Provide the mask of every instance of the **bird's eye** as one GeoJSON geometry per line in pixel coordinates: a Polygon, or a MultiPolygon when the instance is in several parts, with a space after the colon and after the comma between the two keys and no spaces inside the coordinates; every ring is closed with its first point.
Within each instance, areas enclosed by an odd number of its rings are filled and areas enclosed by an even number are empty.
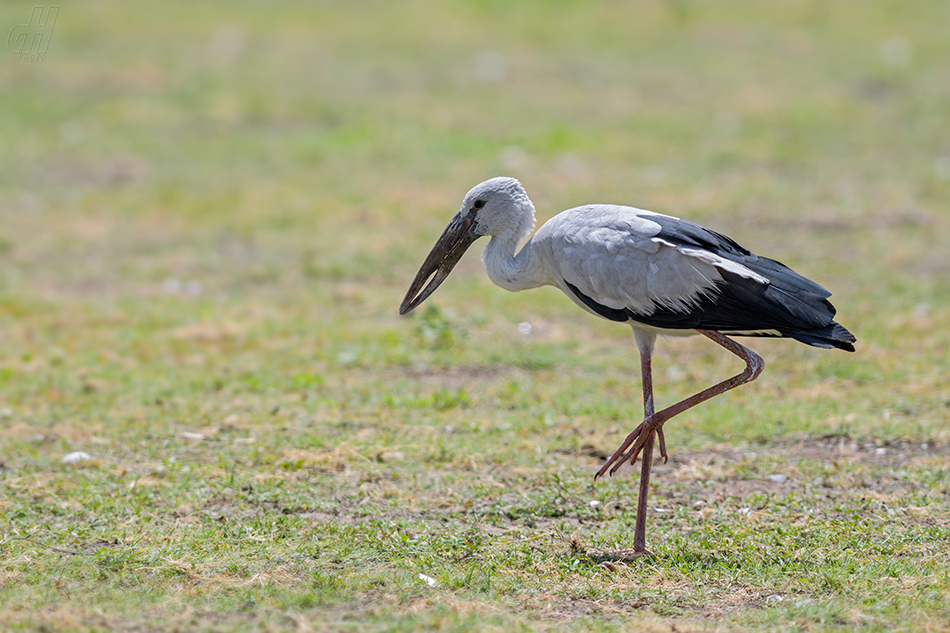
{"type": "Polygon", "coordinates": [[[486,204],[485,200],[483,200],[479,199],[474,202],[473,207],[476,209],[481,209],[486,204]]]}

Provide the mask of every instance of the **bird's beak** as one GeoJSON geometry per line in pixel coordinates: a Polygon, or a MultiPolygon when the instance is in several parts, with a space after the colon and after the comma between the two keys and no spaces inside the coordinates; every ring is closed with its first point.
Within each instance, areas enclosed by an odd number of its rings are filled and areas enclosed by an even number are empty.
{"type": "Polygon", "coordinates": [[[414,309],[433,293],[446,278],[468,248],[479,237],[474,230],[475,225],[471,218],[463,215],[461,210],[452,219],[428,255],[420,268],[400,306],[399,313],[405,315],[414,309]],[[423,287],[431,276],[431,281],[423,287]]]}

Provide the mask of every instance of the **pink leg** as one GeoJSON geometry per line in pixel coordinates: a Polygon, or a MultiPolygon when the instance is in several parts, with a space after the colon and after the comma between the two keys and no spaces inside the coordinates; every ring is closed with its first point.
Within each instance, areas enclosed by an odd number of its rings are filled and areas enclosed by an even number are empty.
{"type": "Polygon", "coordinates": [[[661,457],[668,458],[665,448],[665,439],[662,433],[662,425],[672,417],[717,395],[753,380],[759,376],[764,367],[763,359],[747,348],[718,332],[702,330],[696,330],[746,361],[746,369],[739,374],[719,383],[654,414],[645,418],[641,424],[631,432],[622,444],[595,476],[595,479],[609,472],[611,476],[625,462],[634,460],[656,433],[659,437],[661,457]]]}
{"type": "MultiPolygon", "coordinates": [[[[652,433],[644,444],[639,489],[637,515],[634,539],[634,551],[638,553],[653,554],[645,548],[645,537],[647,506],[654,440],[652,433]]],[[[641,349],[641,369],[644,410],[644,420],[654,415],[654,401],[652,375],[652,349],[641,349]]]]}
{"type": "MultiPolygon", "coordinates": [[[[652,434],[644,444],[638,499],[637,518],[635,527],[634,544],[633,549],[627,549],[604,551],[593,551],[588,554],[599,560],[631,560],[640,555],[653,555],[645,546],[645,537],[647,505],[654,439],[652,434]]],[[[652,353],[655,337],[638,336],[637,341],[640,352],[642,387],[645,420],[654,414],[654,401],[652,371],[652,353]]]]}
{"type": "Polygon", "coordinates": [[[645,546],[645,536],[647,504],[654,438],[659,438],[661,456],[668,460],[662,428],[665,422],[676,415],[713,397],[756,378],[764,368],[764,361],[755,353],[718,332],[699,330],[697,331],[734,353],[747,363],[743,372],[654,414],[651,355],[652,345],[640,348],[644,403],[644,421],[634,430],[594,477],[600,477],[608,472],[612,475],[623,463],[635,460],[638,454],[643,453],[634,541],[634,548],[604,552],[590,552],[594,557],[606,560],[629,560],[637,556],[653,554],[645,546]]]}

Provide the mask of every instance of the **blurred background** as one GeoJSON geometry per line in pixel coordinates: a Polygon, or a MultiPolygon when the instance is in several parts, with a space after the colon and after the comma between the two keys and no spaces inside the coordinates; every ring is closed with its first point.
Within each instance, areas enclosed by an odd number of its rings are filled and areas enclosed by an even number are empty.
{"type": "MultiPolygon", "coordinates": [[[[944,36],[950,9],[943,2],[922,2],[909,12],[901,2],[609,2],[413,2],[131,3],[96,1],[60,5],[51,20],[26,2],[3,3],[0,24],[10,29],[0,74],[4,151],[0,157],[0,316],[5,408],[53,425],[58,398],[85,391],[132,407],[188,380],[242,386],[238,376],[279,388],[287,377],[425,364],[512,363],[547,367],[589,353],[598,361],[633,367],[632,348],[613,351],[629,332],[586,316],[552,289],[512,296],[492,287],[470,253],[421,319],[398,319],[395,308],[416,268],[469,187],[501,173],[521,178],[537,205],[540,223],[561,209],[587,202],[620,202],[684,217],[731,235],[752,250],[781,260],[834,291],[841,322],[859,335],[859,356],[822,355],[823,371],[898,389],[885,395],[869,390],[865,412],[887,408],[886,397],[945,422],[950,275],[950,136],[950,40],[944,36]]],[[[800,358],[798,346],[765,341],[765,348],[800,358]]]]}
{"type": "MultiPolygon", "coordinates": [[[[859,335],[862,367],[881,359],[912,373],[945,376],[950,280],[948,205],[950,198],[950,46],[944,32],[950,10],[943,2],[903,3],[747,2],[431,2],[131,3],[96,1],[60,5],[53,26],[42,25],[29,2],[5,2],[0,11],[7,47],[0,70],[4,151],[0,157],[0,311],[6,372],[47,379],[57,392],[75,389],[85,356],[131,367],[186,353],[169,331],[199,340],[235,340],[307,350],[302,360],[378,367],[409,362],[420,346],[405,337],[414,325],[395,317],[398,300],[432,242],[469,187],[490,176],[509,175],[522,179],[543,221],[561,209],[587,202],[620,202],[684,217],[731,235],[752,250],[781,260],[834,290],[841,321],[859,335]],[[74,372],[43,373],[54,360],[74,372]]],[[[448,330],[485,329],[471,349],[451,349],[454,358],[490,353],[504,359],[520,334],[511,325],[535,316],[534,340],[628,338],[626,330],[594,322],[551,289],[511,296],[490,287],[473,253],[432,302],[448,330]]],[[[105,382],[134,380],[122,372],[105,382]]]]}

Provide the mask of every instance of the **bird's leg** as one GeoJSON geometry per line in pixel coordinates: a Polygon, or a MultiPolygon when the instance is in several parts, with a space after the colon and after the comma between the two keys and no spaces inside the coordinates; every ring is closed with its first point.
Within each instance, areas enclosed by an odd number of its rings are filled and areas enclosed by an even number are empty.
{"type": "Polygon", "coordinates": [[[619,448],[596,474],[595,479],[609,472],[612,476],[624,462],[635,460],[641,451],[646,450],[648,443],[652,449],[654,433],[659,437],[661,456],[668,460],[665,445],[665,440],[662,433],[662,425],[672,417],[713,397],[757,378],[765,366],[763,359],[747,348],[724,335],[714,331],[698,330],[697,331],[743,359],[747,363],[744,371],[654,414],[645,417],[644,421],[631,432],[619,448]]]}
{"type": "Polygon", "coordinates": [[[608,472],[612,475],[625,462],[635,460],[638,454],[643,453],[633,549],[588,552],[593,559],[609,561],[628,561],[640,556],[653,554],[645,546],[645,534],[649,485],[654,442],[658,437],[661,457],[668,458],[662,426],[670,418],[704,401],[756,378],[764,368],[764,361],[755,353],[718,332],[699,330],[697,331],[734,353],[747,363],[743,372],[717,384],[656,413],[654,407],[652,380],[652,340],[647,346],[638,341],[640,347],[644,405],[644,420],[636,428],[595,476],[600,477],[608,472]]]}
{"type": "MultiPolygon", "coordinates": [[[[648,493],[653,451],[654,436],[652,432],[644,445],[638,496],[637,517],[635,526],[634,545],[633,549],[626,549],[603,551],[592,551],[587,554],[597,560],[608,561],[627,561],[643,555],[652,555],[651,551],[647,550],[645,546],[645,537],[648,493]]],[[[652,374],[652,353],[654,337],[638,337],[637,341],[640,353],[642,386],[644,413],[644,420],[655,414],[652,374]]]]}
{"type": "MultiPolygon", "coordinates": [[[[652,554],[645,547],[645,536],[649,480],[651,471],[654,440],[654,434],[650,433],[644,444],[639,489],[634,541],[634,553],[652,554]]],[[[643,401],[644,405],[644,419],[650,418],[655,413],[652,374],[652,349],[640,347],[643,401]]],[[[666,452],[664,446],[662,452],[666,452]]]]}

